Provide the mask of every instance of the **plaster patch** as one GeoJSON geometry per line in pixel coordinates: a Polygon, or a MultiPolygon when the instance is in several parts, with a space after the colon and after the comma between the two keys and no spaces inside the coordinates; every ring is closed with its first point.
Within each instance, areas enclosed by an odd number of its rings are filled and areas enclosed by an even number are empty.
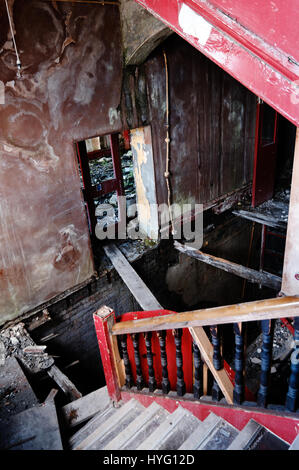
{"type": "Polygon", "coordinates": [[[117,109],[115,108],[109,108],[109,122],[112,127],[116,121],[117,122],[119,118],[119,113],[117,109]]]}
{"type": "Polygon", "coordinates": [[[209,38],[212,30],[212,25],[205,20],[204,18],[189,7],[187,5],[183,4],[180,10],[178,20],[179,24],[183,31],[185,33],[194,37],[198,39],[198,41],[201,45],[205,45],[209,38]]]}

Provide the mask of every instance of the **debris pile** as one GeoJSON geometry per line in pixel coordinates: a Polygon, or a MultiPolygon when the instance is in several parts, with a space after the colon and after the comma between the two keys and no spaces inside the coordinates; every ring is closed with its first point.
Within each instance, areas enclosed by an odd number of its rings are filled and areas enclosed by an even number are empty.
{"type": "MultiPolygon", "coordinates": [[[[37,346],[32,339],[25,328],[24,323],[21,322],[16,325],[0,331],[0,344],[2,344],[2,364],[4,364],[7,357],[16,356],[31,373],[36,373],[43,369],[47,369],[54,364],[54,359],[45,351],[47,346],[37,346]]],[[[0,353],[1,351],[1,345],[0,347],[0,353]]]]}

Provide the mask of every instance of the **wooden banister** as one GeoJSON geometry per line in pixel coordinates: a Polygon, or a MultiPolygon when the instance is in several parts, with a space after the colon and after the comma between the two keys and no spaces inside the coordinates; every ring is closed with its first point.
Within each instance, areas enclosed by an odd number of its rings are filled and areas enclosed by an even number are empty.
{"type": "Polygon", "coordinates": [[[142,332],[194,327],[215,325],[231,323],[240,323],[244,322],[266,320],[285,317],[295,317],[299,316],[299,296],[288,296],[250,302],[226,306],[217,307],[167,315],[122,322],[114,324],[111,330],[111,335],[130,334],[142,332]]]}

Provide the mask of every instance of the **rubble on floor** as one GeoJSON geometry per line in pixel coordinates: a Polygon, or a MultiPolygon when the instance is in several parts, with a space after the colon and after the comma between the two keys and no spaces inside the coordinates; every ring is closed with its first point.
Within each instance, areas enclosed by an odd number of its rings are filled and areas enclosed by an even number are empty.
{"type": "MultiPolygon", "coordinates": [[[[284,376],[285,380],[285,373],[281,374],[282,369],[287,371],[287,379],[289,368],[288,359],[294,347],[294,337],[287,327],[285,326],[281,320],[276,320],[274,331],[272,355],[271,379],[280,382],[284,376]]],[[[261,367],[262,344],[263,342],[261,333],[252,344],[246,349],[246,383],[249,389],[254,393],[258,390],[261,367]]]]}
{"type": "Polygon", "coordinates": [[[57,393],[56,389],[50,388],[47,398],[41,404],[35,394],[29,379],[41,372],[49,375],[67,398],[68,402],[82,398],[82,395],[64,373],[62,373],[55,364],[54,358],[46,352],[47,345],[36,345],[22,322],[0,331],[0,449],[35,450],[57,450],[62,449],[62,445],[59,426],[54,399],[57,393]]]}
{"type": "Polygon", "coordinates": [[[36,373],[43,369],[46,369],[50,367],[54,364],[54,359],[45,351],[46,347],[36,348],[36,345],[28,333],[24,326],[24,323],[21,322],[16,325],[0,331],[0,341],[3,345],[4,349],[2,362],[5,362],[5,359],[12,356],[18,358],[31,373],[36,373]]]}
{"type": "MultiPolygon", "coordinates": [[[[131,264],[144,256],[145,254],[159,246],[159,242],[154,240],[147,239],[143,240],[131,240],[119,241],[113,240],[113,241],[131,264]]],[[[102,274],[105,273],[105,274],[115,268],[109,258],[105,255],[101,248],[101,254],[97,258],[99,259],[98,268],[98,272],[102,274]]]]}

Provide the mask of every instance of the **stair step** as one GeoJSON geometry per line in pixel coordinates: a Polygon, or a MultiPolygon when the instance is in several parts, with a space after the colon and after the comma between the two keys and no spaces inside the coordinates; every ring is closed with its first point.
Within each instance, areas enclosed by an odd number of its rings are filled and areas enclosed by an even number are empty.
{"type": "Polygon", "coordinates": [[[191,413],[180,406],[169,416],[168,416],[162,424],[146,439],[138,446],[136,450],[151,450],[155,449],[164,450],[177,450],[180,446],[199,425],[200,421],[191,413]]]}
{"type": "Polygon", "coordinates": [[[195,429],[193,433],[189,437],[181,446],[178,450],[225,450],[230,443],[234,440],[238,433],[238,430],[221,418],[211,412],[207,418],[203,421],[199,427],[195,429]]]}
{"type": "Polygon", "coordinates": [[[117,410],[109,419],[104,421],[101,425],[82,441],[74,447],[74,450],[100,450],[104,448],[107,443],[113,439],[120,433],[139,415],[143,412],[144,408],[138,401],[132,399],[117,410]]]}
{"type": "Polygon", "coordinates": [[[169,414],[167,411],[155,402],[153,402],[150,406],[143,411],[135,420],[130,423],[128,427],[124,430],[105,446],[104,450],[118,450],[122,449],[129,450],[134,450],[164,421],[169,414]]]}
{"type": "Polygon", "coordinates": [[[242,430],[228,448],[227,450],[286,450],[289,448],[289,444],[281,439],[269,430],[255,421],[256,420],[251,419],[242,430]]]}
{"type": "Polygon", "coordinates": [[[223,419],[219,417],[215,417],[219,419],[214,419],[214,426],[212,422],[212,424],[206,433],[202,438],[201,441],[197,447],[197,450],[226,450],[236,437],[239,431],[233,426],[223,419]]]}
{"type": "Polygon", "coordinates": [[[178,450],[195,450],[199,447],[206,437],[208,435],[212,432],[216,425],[220,422],[221,418],[220,418],[212,412],[211,412],[205,420],[201,422],[197,428],[194,431],[182,444],[178,450]]]}
{"type": "Polygon", "coordinates": [[[288,450],[299,450],[299,433],[292,443],[288,450]]]}
{"type": "Polygon", "coordinates": [[[78,431],[69,439],[69,444],[71,448],[74,448],[94,431],[103,423],[110,419],[113,414],[118,410],[111,405],[103,411],[98,412],[95,416],[91,419],[78,431]]]}
{"type": "Polygon", "coordinates": [[[111,401],[107,390],[107,386],[104,386],[82,397],[63,406],[61,410],[64,420],[65,424],[69,427],[75,427],[81,424],[85,423],[96,415],[103,411],[111,405],[111,401]]]}

